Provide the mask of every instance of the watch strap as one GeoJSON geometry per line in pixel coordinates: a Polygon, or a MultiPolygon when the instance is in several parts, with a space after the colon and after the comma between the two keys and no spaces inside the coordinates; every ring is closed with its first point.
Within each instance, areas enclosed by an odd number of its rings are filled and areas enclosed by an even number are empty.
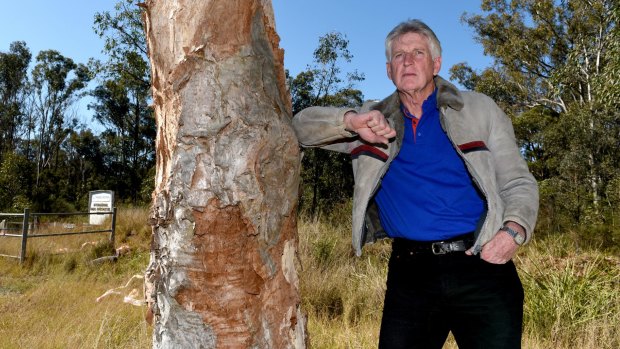
{"type": "Polygon", "coordinates": [[[500,230],[507,232],[514,240],[518,245],[522,245],[524,243],[525,239],[523,236],[513,229],[507,226],[503,226],[500,230]]]}

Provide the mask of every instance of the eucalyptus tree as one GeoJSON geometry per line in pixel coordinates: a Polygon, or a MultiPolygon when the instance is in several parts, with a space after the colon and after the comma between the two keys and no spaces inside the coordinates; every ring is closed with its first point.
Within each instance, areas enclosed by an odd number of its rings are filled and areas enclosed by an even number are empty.
{"type": "Polygon", "coordinates": [[[46,50],[39,53],[36,57],[36,64],[32,71],[32,86],[33,90],[32,99],[33,112],[36,125],[36,131],[35,154],[36,172],[35,189],[39,191],[47,191],[47,189],[39,187],[43,170],[47,169],[53,171],[61,164],[61,145],[69,134],[69,123],[71,118],[68,113],[71,105],[82,96],[87,84],[91,77],[90,72],[84,64],[77,64],[70,58],[64,56],[54,50],[46,50]]]}
{"type": "Polygon", "coordinates": [[[617,112],[620,93],[619,35],[618,31],[619,5],[618,0],[483,0],[481,6],[483,13],[476,15],[464,15],[463,20],[475,31],[477,40],[483,45],[485,53],[494,58],[494,66],[478,73],[464,63],[451,68],[452,76],[466,86],[491,95],[514,117],[515,130],[521,142],[522,148],[541,184],[542,193],[547,199],[554,198],[553,203],[567,210],[578,223],[584,218],[601,218],[599,210],[603,197],[618,176],[619,117],[617,112]]]}
{"type": "MultiPolygon", "coordinates": [[[[354,88],[355,83],[362,81],[365,76],[354,70],[345,74],[342,70],[342,66],[351,63],[353,57],[348,48],[349,42],[344,34],[336,32],[331,32],[320,37],[317,48],[313,51],[313,62],[303,71],[288,79],[293,105],[293,114],[309,106],[357,107],[363,102],[363,96],[360,90],[354,88]]],[[[327,211],[335,205],[352,198],[353,178],[350,155],[337,153],[315,148],[307,148],[303,150],[302,165],[302,188],[300,202],[300,206],[309,210],[310,215],[314,218],[322,211],[327,211]]]]}
{"type": "Polygon", "coordinates": [[[67,184],[62,186],[62,192],[69,202],[74,203],[78,209],[82,209],[87,208],[90,190],[95,190],[108,187],[106,179],[109,177],[106,169],[101,137],[94,134],[92,130],[76,128],[71,130],[63,146],[65,162],[65,174],[62,181],[67,184]]]}
{"type": "Polygon", "coordinates": [[[10,44],[9,52],[0,52],[0,164],[6,153],[15,151],[21,134],[25,129],[24,125],[25,117],[25,103],[28,92],[28,69],[32,56],[25,42],[18,41],[10,44]]]}
{"type": "Polygon", "coordinates": [[[254,0],[163,1],[149,0],[146,4],[146,29],[153,80],[153,97],[157,126],[157,167],[151,219],[153,238],[150,263],[147,272],[147,298],[154,320],[153,340],[155,348],[305,348],[305,318],[300,308],[299,283],[295,265],[297,243],[296,212],[299,177],[299,150],[291,124],[291,102],[286,87],[283,58],[275,28],[273,11],[270,1],[254,0]]]}
{"type": "Polygon", "coordinates": [[[91,64],[101,78],[97,86],[91,93],[95,100],[89,107],[94,110],[94,118],[106,128],[102,137],[106,141],[104,145],[108,155],[106,161],[110,173],[118,180],[110,183],[117,192],[117,196],[137,201],[141,186],[154,181],[148,174],[154,163],[154,151],[155,123],[152,110],[149,106],[150,100],[150,69],[147,57],[147,50],[142,20],[143,10],[135,0],[122,0],[116,3],[114,12],[96,13],[94,19],[94,29],[99,36],[105,39],[104,52],[108,59],[104,62],[92,60],[91,64]]]}
{"type": "Polygon", "coordinates": [[[31,176],[28,174],[32,173],[33,165],[25,156],[16,152],[6,152],[0,164],[0,212],[23,212],[24,208],[32,207],[30,200],[30,196],[31,176]]]}

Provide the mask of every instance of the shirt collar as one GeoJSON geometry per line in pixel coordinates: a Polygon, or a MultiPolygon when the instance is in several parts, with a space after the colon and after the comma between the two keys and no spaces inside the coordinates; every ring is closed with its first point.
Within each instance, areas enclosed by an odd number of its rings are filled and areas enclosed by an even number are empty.
{"type": "MultiPolygon", "coordinates": [[[[428,114],[433,111],[437,109],[437,88],[435,88],[432,94],[423,102],[422,107],[422,115],[428,114]]],[[[400,108],[404,115],[409,118],[413,118],[420,119],[409,112],[409,111],[401,101],[400,108]]]]}

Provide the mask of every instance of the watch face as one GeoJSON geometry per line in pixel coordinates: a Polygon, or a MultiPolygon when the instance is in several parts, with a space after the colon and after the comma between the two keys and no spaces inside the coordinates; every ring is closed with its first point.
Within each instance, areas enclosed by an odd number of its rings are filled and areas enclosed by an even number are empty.
{"type": "Polygon", "coordinates": [[[522,245],[524,243],[525,239],[521,234],[517,234],[514,238],[516,243],[519,245],[522,245]]]}

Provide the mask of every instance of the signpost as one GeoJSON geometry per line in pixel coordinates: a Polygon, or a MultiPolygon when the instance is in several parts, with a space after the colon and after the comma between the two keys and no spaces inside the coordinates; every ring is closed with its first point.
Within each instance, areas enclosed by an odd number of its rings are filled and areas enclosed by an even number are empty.
{"type": "Polygon", "coordinates": [[[91,214],[96,212],[108,213],[112,212],[114,205],[114,192],[107,190],[99,190],[95,191],[89,191],[89,212],[91,213],[89,221],[90,225],[100,225],[104,223],[106,218],[109,215],[103,214],[91,214]]]}

